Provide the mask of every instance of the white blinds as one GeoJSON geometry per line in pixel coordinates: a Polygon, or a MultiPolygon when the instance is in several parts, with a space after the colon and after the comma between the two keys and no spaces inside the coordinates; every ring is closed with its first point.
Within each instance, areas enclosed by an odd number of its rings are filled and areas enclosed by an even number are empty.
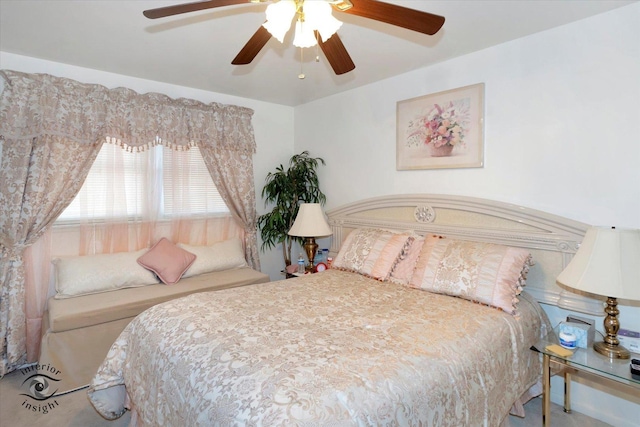
{"type": "Polygon", "coordinates": [[[210,214],[229,213],[228,209],[217,189],[208,171],[198,148],[193,148],[186,151],[175,151],[164,148],[163,157],[163,211],[165,216],[182,216],[186,214],[193,216],[205,216],[210,214]]]}

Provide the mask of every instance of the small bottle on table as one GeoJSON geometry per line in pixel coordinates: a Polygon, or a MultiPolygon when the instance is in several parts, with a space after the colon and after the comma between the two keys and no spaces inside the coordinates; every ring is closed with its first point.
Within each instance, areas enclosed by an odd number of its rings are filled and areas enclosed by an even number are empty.
{"type": "Polygon", "coordinates": [[[300,253],[299,256],[298,260],[298,264],[297,273],[300,274],[304,274],[305,272],[305,262],[302,253],[300,253]]]}

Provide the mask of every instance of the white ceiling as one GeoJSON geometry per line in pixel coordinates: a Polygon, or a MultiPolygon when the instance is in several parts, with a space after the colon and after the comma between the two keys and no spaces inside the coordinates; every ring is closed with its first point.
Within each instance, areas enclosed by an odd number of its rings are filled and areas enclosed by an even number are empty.
{"type": "Polygon", "coordinates": [[[433,37],[355,16],[334,12],[344,24],[338,33],[356,65],[355,71],[336,77],[320,51],[320,63],[315,63],[316,49],[306,49],[302,64],[299,49],[292,48],[290,34],[283,45],[272,38],[250,65],[234,66],[230,62],[264,20],[265,4],[240,5],[152,20],[143,17],[142,10],[191,1],[126,1],[0,0],[0,50],[79,66],[285,105],[294,106],[393,76],[607,11],[637,1],[598,0],[497,0],[391,1],[387,2],[444,16],[446,21],[442,29],[433,37]],[[298,79],[301,68],[307,78],[298,79]]]}

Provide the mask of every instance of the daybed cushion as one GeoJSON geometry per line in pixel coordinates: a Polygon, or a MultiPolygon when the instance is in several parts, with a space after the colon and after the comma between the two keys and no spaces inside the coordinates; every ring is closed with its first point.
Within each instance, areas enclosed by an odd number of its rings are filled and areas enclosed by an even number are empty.
{"type": "Polygon", "coordinates": [[[215,272],[182,280],[175,285],[169,286],[162,284],[156,284],[138,288],[122,289],[115,292],[110,292],[67,299],[49,299],[48,315],[51,332],[56,332],[89,326],[135,316],[153,305],[196,292],[210,291],[257,283],[269,282],[269,276],[247,267],[238,269],[215,272]]]}

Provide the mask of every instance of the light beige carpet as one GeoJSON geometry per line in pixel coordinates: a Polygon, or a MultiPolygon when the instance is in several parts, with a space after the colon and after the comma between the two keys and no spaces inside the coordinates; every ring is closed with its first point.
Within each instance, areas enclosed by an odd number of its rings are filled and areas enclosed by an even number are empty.
{"type": "MultiPolygon", "coordinates": [[[[21,394],[28,392],[28,384],[22,384],[27,377],[21,371],[16,371],[0,379],[0,427],[63,427],[67,426],[80,427],[123,427],[129,425],[130,413],[126,414],[118,420],[110,421],[103,419],[92,407],[87,397],[86,389],[60,396],[54,397],[39,402],[21,394]]],[[[612,427],[606,424],[579,413],[565,414],[560,406],[553,404],[551,418],[553,426],[574,427],[612,427]]],[[[541,426],[541,399],[533,399],[525,406],[527,415],[525,419],[510,416],[511,427],[518,427],[541,426]]]]}

